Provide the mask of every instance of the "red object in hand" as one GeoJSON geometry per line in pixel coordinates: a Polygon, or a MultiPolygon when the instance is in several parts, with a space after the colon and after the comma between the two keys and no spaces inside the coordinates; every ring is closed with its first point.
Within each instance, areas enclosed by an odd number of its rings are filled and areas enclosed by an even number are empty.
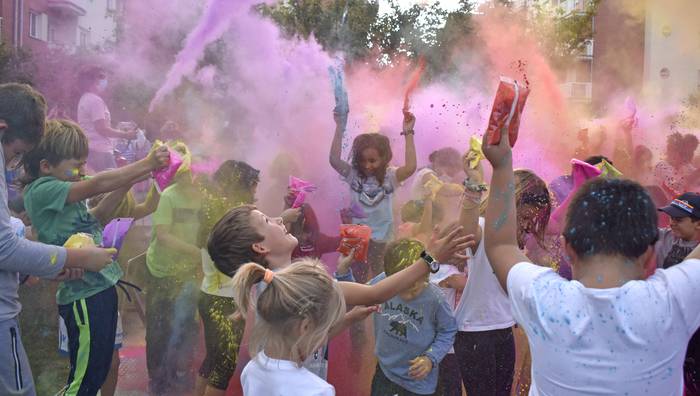
{"type": "Polygon", "coordinates": [[[494,101],[486,133],[487,137],[487,141],[489,145],[499,145],[501,136],[500,131],[503,128],[507,128],[511,147],[513,147],[517,139],[521,115],[525,105],[529,91],[526,87],[519,85],[517,81],[505,77],[501,77],[494,101]]]}
{"type": "Polygon", "coordinates": [[[350,253],[351,249],[355,248],[354,259],[361,262],[366,262],[368,257],[368,246],[372,231],[370,227],[365,225],[345,224],[340,224],[340,237],[346,240],[346,244],[341,244],[338,248],[337,251],[346,256],[350,253]],[[351,246],[345,246],[347,244],[351,246]]]}

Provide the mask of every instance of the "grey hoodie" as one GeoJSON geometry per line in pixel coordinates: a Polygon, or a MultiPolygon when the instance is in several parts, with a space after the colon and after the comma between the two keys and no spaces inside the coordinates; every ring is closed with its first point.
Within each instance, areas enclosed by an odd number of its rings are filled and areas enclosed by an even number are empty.
{"type": "Polygon", "coordinates": [[[10,221],[10,211],[8,207],[8,194],[5,176],[5,160],[3,150],[0,146],[0,322],[15,318],[21,310],[18,294],[19,282],[19,273],[23,274],[49,278],[57,276],[63,268],[66,260],[66,251],[63,247],[47,245],[23,239],[16,235],[10,221]]]}

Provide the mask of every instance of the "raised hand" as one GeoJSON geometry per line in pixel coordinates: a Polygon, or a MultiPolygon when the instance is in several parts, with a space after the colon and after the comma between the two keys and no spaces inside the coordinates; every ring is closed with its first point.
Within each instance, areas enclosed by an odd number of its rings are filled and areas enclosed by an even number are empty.
{"type": "Polygon", "coordinates": [[[474,235],[464,235],[463,231],[463,227],[455,223],[453,223],[442,229],[435,227],[431,240],[427,249],[439,263],[446,263],[454,259],[466,259],[466,249],[475,247],[475,240],[474,235]]]}

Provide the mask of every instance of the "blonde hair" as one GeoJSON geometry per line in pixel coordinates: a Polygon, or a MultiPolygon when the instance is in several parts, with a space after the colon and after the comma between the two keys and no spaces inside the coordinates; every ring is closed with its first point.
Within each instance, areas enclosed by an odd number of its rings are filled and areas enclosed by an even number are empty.
{"type": "Polygon", "coordinates": [[[25,173],[23,184],[27,185],[41,176],[40,171],[40,162],[45,159],[53,166],[58,165],[61,161],[74,159],[78,160],[87,157],[89,152],[88,139],[80,126],[73,122],[68,120],[50,120],[46,122],[46,130],[41,140],[37,146],[25,156],[23,160],[25,173]]]}
{"type": "Polygon", "coordinates": [[[322,263],[315,259],[302,259],[275,273],[271,281],[258,297],[256,302],[251,301],[250,294],[253,287],[264,279],[266,269],[261,265],[254,263],[245,264],[238,270],[233,278],[233,287],[236,292],[234,298],[240,314],[246,317],[249,308],[255,309],[258,316],[248,345],[253,357],[268,345],[278,350],[288,351],[289,360],[294,361],[300,366],[306,358],[326,342],[330,328],[341,320],[346,310],[344,298],[336,282],[331,279],[322,263]],[[309,329],[305,334],[299,335],[297,330],[304,320],[308,321],[309,329]]]}

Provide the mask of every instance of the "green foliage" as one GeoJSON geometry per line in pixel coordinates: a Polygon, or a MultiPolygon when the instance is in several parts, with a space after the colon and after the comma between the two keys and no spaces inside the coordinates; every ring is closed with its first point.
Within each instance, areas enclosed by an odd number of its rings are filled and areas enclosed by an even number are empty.
{"type": "Polygon", "coordinates": [[[529,30],[537,37],[544,52],[555,68],[563,69],[569,66],[584,50],[588,41],[593,38],[593,20],[601,0],[588,0],[583,10],[578,11],[566,12],[560,7],[551,5],[549,1],[543,0],[538,0],[531,6],[528,21],[529,30]]]}
{"type": "Polygon", "coordinates": [[[379,67],[389,66],[399,58],[425,56],[427,61],[429,72],[438,73],[446,71],[445,56],[460,38],[471,32],[471,11],[473,7],[469,0],[461,0],[459,9],[450,13],[443,9],[437,1],[427,5],[417,5],[404,9],[394,0],[385,1],[389,12],[381,14],[378,0],[368,1],[353,0],[341,1],[307,0],[287,0],[274,5],[258,5],[259,12],[275,21],[287,36],[308,39],[313,36],[326,51],[333,52],[342,51],[347,62],[369,62],[379,67]]]}
{"type": "Polygon", "coordinates": [[[0,83],[16,82],[32,84],[34,79],[34,74],[36,73],[36,69],[31,52],[22,49],[16,50],[5,42],[0,42],[0,83]]]}

